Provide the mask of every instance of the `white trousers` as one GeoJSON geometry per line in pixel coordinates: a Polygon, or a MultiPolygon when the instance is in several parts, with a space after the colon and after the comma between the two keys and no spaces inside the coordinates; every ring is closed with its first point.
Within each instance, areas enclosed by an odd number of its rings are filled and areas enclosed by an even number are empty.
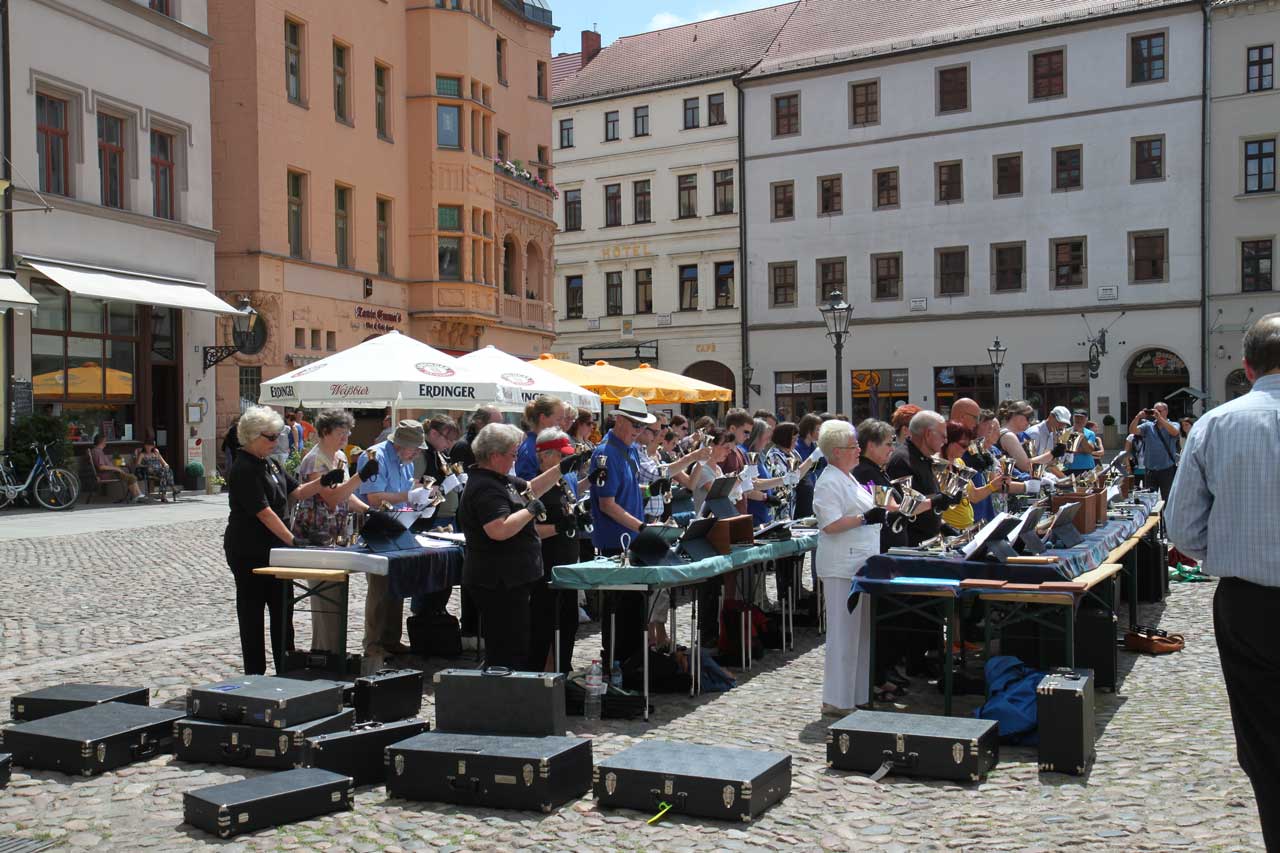
{"type": "Polygon", "coordinates": [[[866,594],[861,596],[858,604],[851,614],[846,607],[850,583],[849,579],[831,578],[823,580],[827,622],[823,703],[842,709],[850,709],[870,701],[870,652],[871,630],[870,609],[866,594]]]}

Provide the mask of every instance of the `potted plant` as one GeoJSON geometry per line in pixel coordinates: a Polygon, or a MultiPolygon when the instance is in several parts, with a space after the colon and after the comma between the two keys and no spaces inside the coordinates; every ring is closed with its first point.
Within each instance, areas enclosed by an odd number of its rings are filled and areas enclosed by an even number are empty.
{"type": "Polygon", "coordinates": [[[1116,419],[1112,414],[1108,414],[1103,417],[1102,423],[1103,427],[1103,440],[1104,444],[1109,451],[1114,451],[1120,449],[1119,445],[1124,441],[1118,432],[1116,419]]]}
{"type": "Polygon", "coordinates": [[[220,474],[214,472],[207,477],[205,490],[207,495],[214,495],[220,493],[226,481],[220,474]]]}
{"type": "Polygon", "coordinates": [[[201,491],[205,489],[205,471],[202,463],[198,461],[189,461],[184,468],[184,486],[188,489],[195,491],[201,491]]]}

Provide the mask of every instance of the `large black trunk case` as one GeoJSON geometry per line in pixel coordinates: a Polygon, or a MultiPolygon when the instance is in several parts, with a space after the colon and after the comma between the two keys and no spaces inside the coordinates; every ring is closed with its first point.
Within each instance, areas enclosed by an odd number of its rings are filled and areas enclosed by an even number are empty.
{"type": "Polygon", "coordinates": [[[335,715],[280,729],[225,723],[189,718],[174,723],[175,753],[179,760],[232,766],[273,769],[288,769],[303,765],[303,746],[307,737],[349,730],[355,722],[354,710],[346,709],[335,715]]]}
{"type": "Polygon", "coordinates": [[[827,734],[827,766],[839,769],[873,773],[886,761],[893,763],[891,773],[963,782],[980,781],[997,764],[999,755],[998,726],[994,720],[869,711],[856,711],[833,724],[827,734]]]}
{"type": "Polygon", "coordinates": [[[189,716],[223,722],[274,728],[285,728],[335,714],[342,710],[343,687],[335,682],[318,680],[302,680],[268,676],[245,676],[240,678],[189,689],[187,696],[187,712],[189,716]]]}
{"type": "Polygon", "coordinates": [[[783,753],[663,741],[643,741],[599,763],[593,775],[594,797],[601,806],[635,809],[653,815],[662,808],[662,803],[670,804],[672,813],[748,822],[785,797],[791,789],[791,755],[783,753]]]}
{"type": "Polygon", "coordinates": [[[7,753],[0,753],[0,788],[6,787],[10,780],[12,760],[11,754],[7,753]]]}
{"type": "Polygon", "coordinates": [[[353,701],[358,722],[392,722],[416,717],[421,709],[425,679],[422,671],[413,669],[383,670],[373,675],[355,679],[353,701]]]}
{"type": "Polygon", "coordinates": [[[358,724],[354,730],[305,738],[302,756],[303,765],[328,770],[352,777],[357,785],[373,785],[385,783],[386,777],[385,748],[429,730],[428,722],[414,719],[385,723],[373,722],[358,724]]]}
{"type": "Polygon", "coordinates": [[[20,723],[1,732],[5,751],[12,753],[14,763],[23,767],[53,770],[71,774],[94,775],[172,750],[173,723],[184,716],[181,711],[111,702],[91,706],[35,721],[20,723]]]}
{"type": "Polygon", "coordinates": [[[348,777],[315,768],[300,768],[191,791],[184,794],[183,799],[185,823],[223,838],[303,820],[352,807],[354,792],[352,780],[348,777]]]}
{"type": "Polygon", "coordinates": [[[592,752],[590,739],[567,737],[519,737],[427,732],[386,748],[386,787],[389,795],[412,800],[424,800],[496,808],[548,811],[586,793],[592,785],[592,752]]]}
{"type": "Polygon", "coordinates": [[[557,673],[514,672],[506,670],[481,670],[445,669],[434,674],[436,725],[437,731],[479,734],[538,736],[564,736],[566,729],[566,721],[564,675],[557,673]]]}
{"type": "Polygon", "coordinates": [[[1043,677],[1037,687],[1038,753],[1039,770],[1083,776],[1095,754],[1095,736],[1093,674],[1090,670],[1064,670],[1052,671],[1043,677]]]}
{"type": "Polygon", "coordinates": [[[11,718],[16,721],[31,721],[107,702],[115,702],[145,706],[149,705],[149,688],[137,687],[76,683],[66,683],[11,697],[11,718]]]}
{"type": "Polygon", "coordinates": [[[1112,612],[1098,608],[1081,607],[1077,612],[1075,634],[1075,656],[1074,663],[1077,668],[1090,669],[1094,674],[1093,687],[1098,690],[1113,691],[1118,687],[1119,656],[1117,642],[1118,632],[1116,615],[1112,612]]]}

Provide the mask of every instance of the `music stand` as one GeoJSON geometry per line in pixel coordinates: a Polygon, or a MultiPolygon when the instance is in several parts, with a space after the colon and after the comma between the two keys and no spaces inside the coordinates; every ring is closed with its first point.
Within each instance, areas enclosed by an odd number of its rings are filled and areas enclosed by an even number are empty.
{"type": "Polygon", "coordinates": [[[1000,513],[977,533],[963,551],[966,560],[990,559],[999,562],[1017,555],[1007,538],[1010,531],[1021,525],[1021,518],[1004,513],[1000,513]]]}
{"type": "Polygon", "coordinates": [[[1075,526],[1074,521],[1075,517],[1083,504],[1077,502],[1064,504],[1056,513],[1050,526],[1047,539],[1055,540],[1058,546],[1064,548],[1074,547],[1082,542],[1083,538],[1075,526]]]}
{"type": "Polygon", "coordinates": [[[420,516],[421,512],[406,510],[389,511],[377,510],[370,510],[361,529],[361,537],[368,548],[375,553],[379,553],[398,550],[411,550],[420,547],[410,529],[420,516]]]}
{"type": "Polygon", "coordinates": [[[684,532],[678,545],[678,549],[681,554],[691,561],[697,561],[717,556],[719,552],[707,538],[716,521],[714,517],[708,516],[692,520],[684,532]]]}
{"type": "Polygon", "coordinates": [[[1037,526],[1044,513],[1044,507],[1038,506],[1033,506],[1026,511],[1018,528],[1009,533],[1008,540],[1017,550],[1024,554],[1038,555],[1043,553],[1046,549],[1046,545],[1036,532],[1037,526]]]}
{"type": "Polygon", "coordinates": [[[729,497],[738,480],[737,476],[728,476],[715,479],[712,483],[703,504],[703,515],[709,514],[718,519],[732,518],[740,515],[734,503],[729,497]]]}

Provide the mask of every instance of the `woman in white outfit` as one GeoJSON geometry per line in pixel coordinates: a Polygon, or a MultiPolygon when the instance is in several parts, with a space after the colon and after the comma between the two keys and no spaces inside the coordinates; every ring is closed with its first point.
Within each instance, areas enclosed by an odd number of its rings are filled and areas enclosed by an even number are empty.
{"type": "Polygon", "coordinates": [[[844,421],[832,420],[822,424],[817,445],[829,463],[817,480],[814,490],[813,507],[820,533],[816,555],[817,574],[824,586],[827,622],[825,668],[822,711],[824,715],[844,715],[870,702],[870,610],[864,595],[851,614],[847,604],[851,580],[869,557],[880,551],[880,525],[884,521],[885,509],[876,507],[872,496],[851,474],[861,455],[854,427],[844,421]]]}

